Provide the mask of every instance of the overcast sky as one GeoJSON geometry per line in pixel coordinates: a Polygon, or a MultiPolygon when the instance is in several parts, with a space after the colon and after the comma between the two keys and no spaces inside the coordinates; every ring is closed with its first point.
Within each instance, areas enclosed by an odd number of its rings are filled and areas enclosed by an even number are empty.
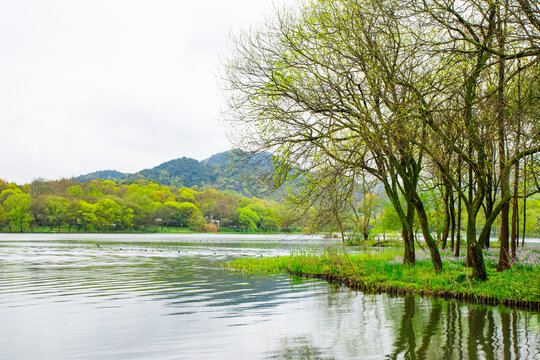
{"type": "Polygon", "coordinates": [[[105,169],[132,172],[183,156],[201,160],[230,147],[220,119],[224,103],[218,81],[221,62],[230,49],[227,34],[261,23],[285,0],[79,0],[0,0],[0,178],[22,184],[37,178],[57,179],[105,169]]]}

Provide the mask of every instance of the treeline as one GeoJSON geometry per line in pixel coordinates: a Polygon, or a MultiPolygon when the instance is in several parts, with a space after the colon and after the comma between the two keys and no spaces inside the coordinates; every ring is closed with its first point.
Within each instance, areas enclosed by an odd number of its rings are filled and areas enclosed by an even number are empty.
{"type": "Polygon", "coordinates": [[[233,39],[236,50],[225,71],[229,96],[229,117],[238,130],[237,147],[253,152],[272,151],[283,169],[274,173],[273,184],[279,184],[292,180],[303,184],[291,192],[290,199],[300,206],[314,206],[322,210],[320,220],[334,217],[342,228],[339,213],[350,213],[359,219],[358,204],[372,192],[369,184],[375,182],[385,194],[395,212],[404,246],[404,265],[415,265],[415,222],[418,221],[436,272],[444,270],[439,249],[446,246],[454,248],[456,257],[465,250],[473,278],[485,280],[487,275],[482,249],[489,246],[493,226],[499,226],[500,253],[498,271],[509,269],[516,254],[520,208],[539,191],[540,149],[540,8],[538,1],[456,0],[305,0],[298,7],[278,11],[275,17],[259,27],[243,33],[233,39]],[[432,234],[437,219],[431,212],[423,190],[437,189],[444,227],[439,242],[432,234]],[[299,165],[299,170],[292,177],[287,170],[299,165]],[[466,239],[466,249],[460,249],[460,238],[466,239]]]}
{"type": "Polygon", "coordinates": [[[95,180],[82,183],[76,180],[63,179],[56,181],[44,181],[38,180],[22,186],[0,180],[0,229],[4,231],[42,231],[46,229],[54,231],[155,231],[160,228],[182,228],[200,232],[232,231],[271,232],[281,231],[286,232],[301,230],[301,224],[295,220],[295,214],[278,203],[254,198],[247,198],[232,192],[219,192],[213,189],[205,189],[165,186],[143,180],[130,183],[119,183],[109,180],[95,180]]]}

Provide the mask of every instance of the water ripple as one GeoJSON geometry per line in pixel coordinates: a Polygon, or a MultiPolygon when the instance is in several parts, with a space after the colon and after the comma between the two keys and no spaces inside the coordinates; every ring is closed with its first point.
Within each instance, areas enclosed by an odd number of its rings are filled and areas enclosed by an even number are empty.
{"type": "MultiPolygon", "coordinates": [[[[411,297],[391,298],[384,295],[365,295],[335,288],[316,280],[291,280],[290,276],[276,275],[267,277],[236,275],[219,268],[219,262],[237,256],[268,256],[288,254],[293,245],[283,246],[277,242],[257,243],[253,239],[234,243],[230,237],[205,239],[201,236],[189,236],[178,242],[171,236],[94,236],[22,235],[11,242],[6,235],[0,234],[0,350],[0,359],[56,358],[61,359],[148,359],[191,358],[197,359],[246,358],[400,358],[414,355],[418,358],[440,358],[444,352],[446,358],[468,357],[470,349],[480,352],[480,358],[532,358],[540,352],[538,314],[534,314],[411,297]]],[[[294,245],[312,246],[312,240],[295,240],[294,245]]]]}

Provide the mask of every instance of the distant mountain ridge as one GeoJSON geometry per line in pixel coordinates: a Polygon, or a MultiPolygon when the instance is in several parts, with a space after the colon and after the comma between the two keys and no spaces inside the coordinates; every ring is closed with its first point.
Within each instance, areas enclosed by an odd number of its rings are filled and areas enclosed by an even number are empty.
{"type": "Polygon", "coordinates": [[[124,173],[114,170],[102,170],[78,176],[77,179],[82,182],[90,181],[98,179],[129,182],[141,179],[152,181],[169,186],[184,187],[211,187],[221,191],[229,190],[237,192],[246,196],[255,196],[261,193],[260,175],[273,167],[271,154],[258,154],[250,158],[244,157],[242,152],[234,151],[227,151],[213,155],[207,159],[200,161],[191,158],[183,157],[165,162],[153,168],[141,170],[135,173],[124,173]]]}
{"type": "Polygon", "coordinates": [[[111,180],[115,181],[119,179],[125,178],[128,174],[127,173],[123,173],[115,170],[102,170],[94,172],[83,175],[78,176],[77,179],[82,182],[83,182],[100,179],[105,180],[111,180]]]}

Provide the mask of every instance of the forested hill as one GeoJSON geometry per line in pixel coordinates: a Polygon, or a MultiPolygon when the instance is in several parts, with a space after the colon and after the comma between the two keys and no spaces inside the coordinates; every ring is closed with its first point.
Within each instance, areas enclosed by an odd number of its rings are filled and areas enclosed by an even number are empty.
{"type": "Polygon", "coordinates": [[[76,178],[80,181],[83,182],[100,179],[105,180],[111,180],[115,181],[116,180],[125,178],[128,174],[124,173],[114,170],[100,170],[102,171],[98,171],[83,175],[82,175],[76,178]]]}
{"type": "Polygon", "coordinates": [[[221,191],[232,190],[246,196],[256,196],[261,194],[261,186],[257,184],[258,174],[272,166],[271,154],[262,154],[245,161],[238,160],[238,156],[233,155],[232,150],[216,154],[202,161],[184,157],[168,161],[150,169],[145,169],[135,173],[124,173],[113,170],[98,171],[76,177],[82,182],[100,179],[129,182],[141,179],[154,181],[160,184],[178,187],[190,187],[194,186],[214,188],[221,191]]]}

